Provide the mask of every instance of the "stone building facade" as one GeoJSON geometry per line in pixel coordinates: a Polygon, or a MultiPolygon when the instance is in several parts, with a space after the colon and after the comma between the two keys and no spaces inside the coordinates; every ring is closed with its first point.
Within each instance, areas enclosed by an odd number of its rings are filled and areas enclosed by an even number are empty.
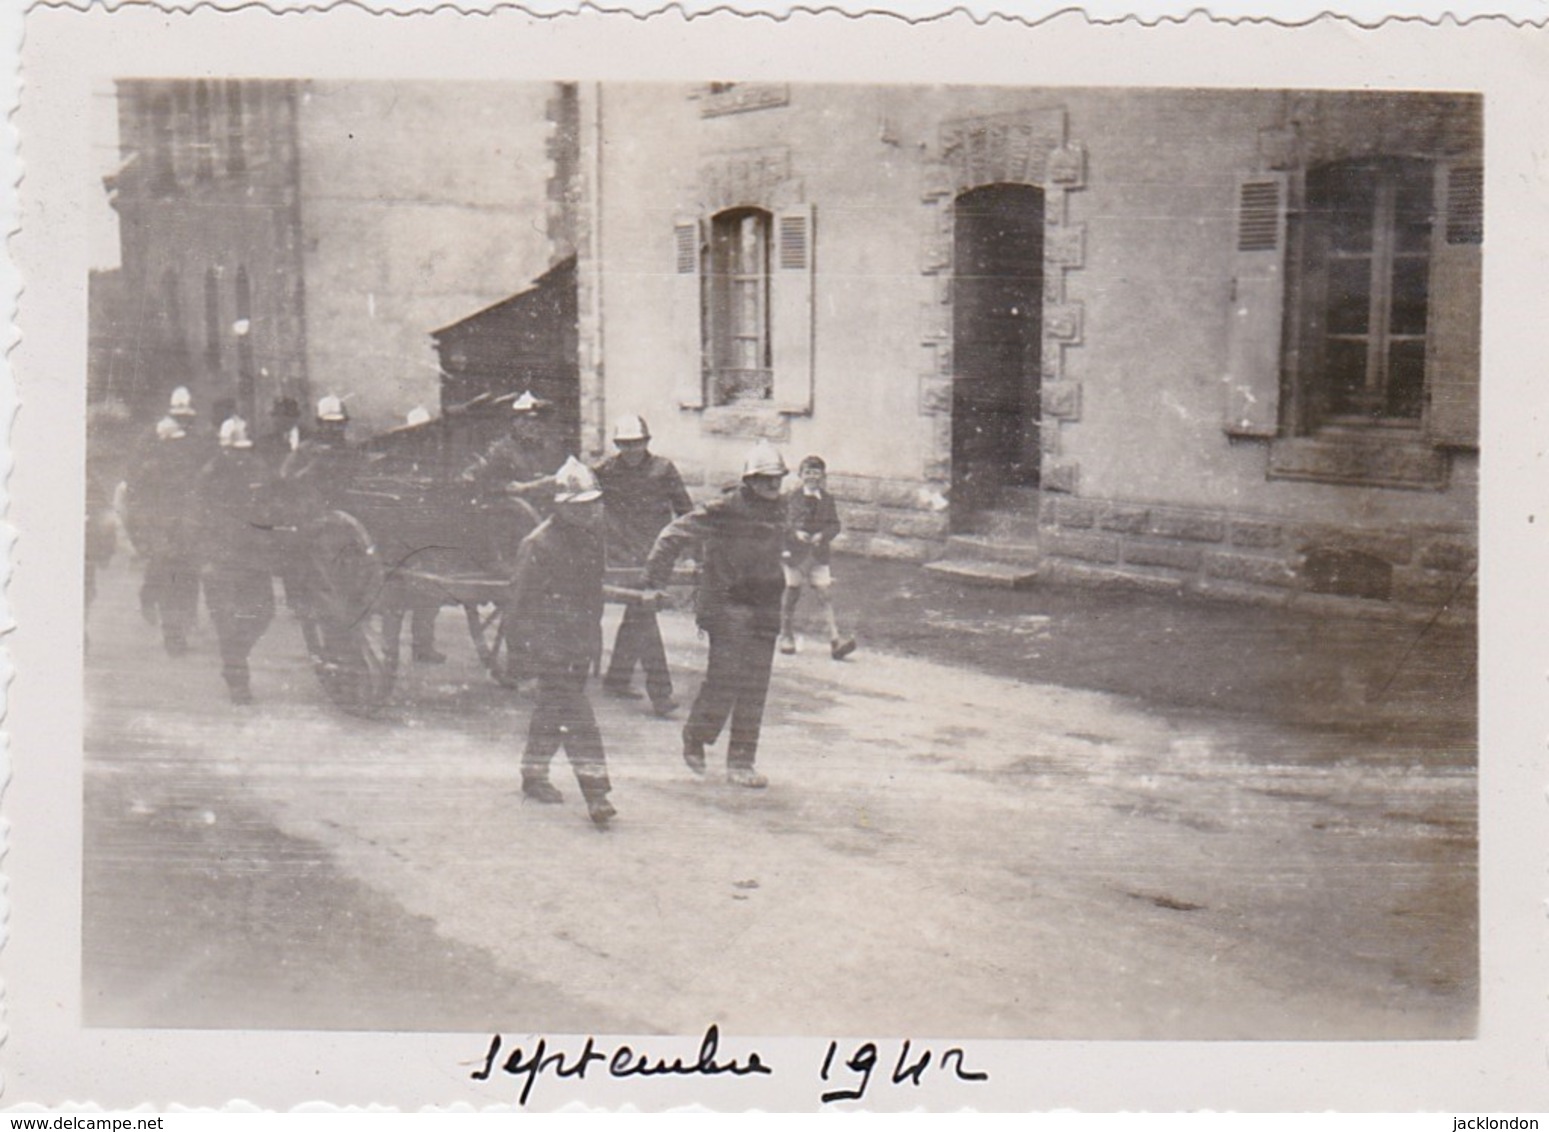
{"type": "Polygon", "coordinates": [[[429,332],[514,294],[574,251],[565,192],[575,178],[574,108],[556,84],[368,83],[224,80],[127,80],[117,83],[121,166],[107,185],[119,219],[123,287],[138,297],[105,336],[132,344],[132,406],[139,417],[162,409],[172,388],[187,384],[204,411],[222,398],[234,398],[243,414],[264,420],[274,397],[289,395],[306,403],[330,391],[345,398],[359,435],[399,425],[412,407],[439,404],[440,373],[429,332]]]}
{"type": "Polygon", "coordinates": [[[662,450],[692,468],[707,488],[731,478],[753,439],[826,456],[853,550],[892,557],[976,564],[994,572],[1272,601],[1330,602],[1377,611],[1469,606],[1476,552],[1479,280],[1483,237],[1481,102],[1470,95],[1252,91],[815,87],[773,83],[580,87],[582,391],[591,445],[601,449],[607,416],[644,412],[662,450]]]}
{"type": "Polygon", "coordinates": [[[124,80],[117,84],[121,165],[106,185],[119,220],[122,289],[129,295],[106,335],[128,345],[126,398],[138,417],[164,410],[172,388],[187,385],[206,412],[217,399],[232,397],[249,416],[278,394],[305,394],[306,300],[301,268],[302,240],[298,164],[296,83],[236,80],[124,80]]]}

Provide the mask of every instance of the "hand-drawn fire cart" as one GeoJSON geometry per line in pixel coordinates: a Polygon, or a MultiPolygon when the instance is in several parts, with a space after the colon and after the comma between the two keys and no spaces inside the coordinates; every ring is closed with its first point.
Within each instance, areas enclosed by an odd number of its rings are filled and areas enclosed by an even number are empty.
{"type": "MultiPolygon", "coordinates": [[[[301,600],[293,599],[318,679],[329,697],[348,712],[371,715],[387,702],[399,672],[402,625],[414,612],[454,606],[461,610],[477,656],[490,677],[505,687],[516,688],[528,675],[508,604],[519,544],[542,520],[549,506],[545,490],[484,492],[462,475],[470,460],[488,442],[491,414],[466,405],[463,410],[374,436],[319,472],[324,481],[309,502],[292,503],[298,518],[289,526],[283,576],[301,600]]],[[[640,571],[609,569],[605,595],[612,602],[639,601],[640,571]]],[[[692,566],[677,572],[675,582],[693,582],[692,566]]]]}

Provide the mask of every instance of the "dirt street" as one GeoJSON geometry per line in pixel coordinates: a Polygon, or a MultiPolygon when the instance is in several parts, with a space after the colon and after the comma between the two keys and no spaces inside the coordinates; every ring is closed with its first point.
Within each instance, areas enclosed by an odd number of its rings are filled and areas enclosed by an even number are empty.
{"type": "MultiPolygon", "coordinates": [[[[679,725],[595,693],[621,816],[607,834],[591,828],[563,755],[553,769],[566,806],[521,804],[518,761],[531,700],[498,687],[479,670],[455,610],[438,622],[445,667],[407,667],[392,708],[376,721],[348,717],[327,703],[304,661],[296,624],[282,611],[254,658],[254,707],[227,704],[207,623],[186,658],[168,658],[134,606],[136,576],[122,559],[107,572],[88,621],[84,974],[88,1025],[695,1033],[715,1021],[725,1033],[1108,1038],[1456,1038],[1473,1033],[1477,995],[1476,801],[1472,717],[1433,689],[1459,673],[1395,628],[1216,609],[1178,612],[1152,600],[1082,598],[1123,615],[1082,642],[1061,633],[1068,599],[921,591],[879,613],[886,586],[941,585],[897,566],[849,582],[863,649],[839,664],[810,636],[796,657],[778,657],[760,762],[772,785],[759,793],[692,776],[680,761],[679,725]],[[1245,671],[1228,656],[1204,657],[1187,624],[1288,626],[1323,702],[1253,692],[1211,672],[1245,671]],[[1373,674],[1335,657],[1340,640],[1366,632],[1392,651],[1373,674]],[[1103,685],[1126,667],[1167,672],[1125,692],[1103,685]],[[1064,649],[1058,673],[1038,665],[1064,649]]],[[[662,615],[681,700],[696,690],[705,650],[685,612],[662,615]]]]}

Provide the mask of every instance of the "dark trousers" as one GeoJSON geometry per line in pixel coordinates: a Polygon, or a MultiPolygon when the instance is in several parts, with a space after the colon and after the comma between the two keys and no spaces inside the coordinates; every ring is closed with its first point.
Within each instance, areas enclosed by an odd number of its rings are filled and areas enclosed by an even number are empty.
{"type": "Polygon", "coordinates": [[[705,626],[709,637],[709,654],[705,679],[693,705],[684,733],[708,746],[716,742],[729,717],[730,733],[727,763],[729,767],[752,767],[755,760],[777,638],[777,624],[768,624],[769,613],[746,606],[731,605],[705,626]]]}
{"type": "Polygon", "coordinates": [[[196,618],[200,583],[199,572],[191,556],[181,553],[165,552],[152,555],[147,562],[141,593],[142,608],[150,607],[157,611],[165,643],[169,651],[180,651],[186,646],[187,636],[196,618]]]}
{"type": "Polygon", "coordinates": [[[611,788],[601,735],[584,688],[591,664],[588,659],[542,662],[538,673],[537,704],[531,717],[527,744],[522,763],[523,779],[546,779],[551,761],[560,747],[564,747],[584,797],[589,801],[606,796],[611,788]]]}
{"type": "Polygon", "coordinates": [[[247,689],[249,681],[248,657],[272,621],[275,608],[272,576],[268,570],[233,566],[221,566],[210,569],[205,578],[206,600],[218,640],[222,663],[222,675],[229,687],[247,689]]]}
{"type": "Polygon", "coordinates": [[[297,544],[286,545],[278,568],[285,604],[299,620],[308,655],[315,658],[322,654],[323,646],[316,622],[317,613],[315,595],[317,586],[316,569],[297,544]]]}
{"type": "Polygon", "coordinates": [[[644,605],[626,604],[612,650],[606,680],[611,685],[626,686],[630,683],[635,665],[639,664],[644,671],[647,691],[652,702],[660,704],[671,699],[673,688],[656,612],[644,605]]]}

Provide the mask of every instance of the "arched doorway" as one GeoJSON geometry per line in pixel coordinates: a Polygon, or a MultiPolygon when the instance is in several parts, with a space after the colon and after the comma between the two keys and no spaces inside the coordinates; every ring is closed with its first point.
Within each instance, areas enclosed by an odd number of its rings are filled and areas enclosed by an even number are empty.
{"type": "Polygon", "coordinates": [[[954,215],[952,467],[953,521],[961,529],[981,509],[994,506],[1004,486],[1037,486],[1039,470],[1040,383],[1043,291],[1043,236],[1044,194],[1040,188],[1017,184],[996,184],[964,192],[956,199],[954,215]]]}

